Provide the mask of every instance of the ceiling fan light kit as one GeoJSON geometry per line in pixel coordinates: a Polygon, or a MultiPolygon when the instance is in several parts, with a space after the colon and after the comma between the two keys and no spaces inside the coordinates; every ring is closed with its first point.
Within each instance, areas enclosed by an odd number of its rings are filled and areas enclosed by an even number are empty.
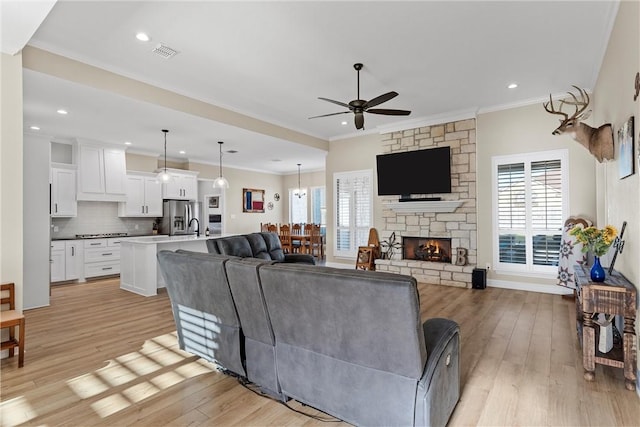
{"type": "Polygon", "coordinates": [[[377,109],[371,108],[390,100],[398,96],[398,92],[392,91],[384,94],[367,101],[360,99],[360,79],[359,75],[360,71],[363,67],[363,63],[355,63],[354,68],[357,72],[357,99],[350,101],[348,104],[346,103],[326,98],[320,96],[318,99],[325,101],[347,108],[349,111],[333,113],[310,117],[309,119],[338,115],[343,114],[354,113],[354,121],[356,129],[364,129],[364,112],[369,113],[383,115],[406,116],[412,112],[408,110],[388,109],[377,109]]]}

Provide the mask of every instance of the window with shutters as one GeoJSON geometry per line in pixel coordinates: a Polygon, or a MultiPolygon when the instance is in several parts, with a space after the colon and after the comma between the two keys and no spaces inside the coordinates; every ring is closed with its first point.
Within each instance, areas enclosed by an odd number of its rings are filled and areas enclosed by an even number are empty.
{"type": "Polygon", "coordinates": [[[303,187],[302,191],[303,195],[294,194],[295,189],[289,189],[290,210],[289,215],[289,223],[307,223],[307,189],[303,187]]]}
{"type": "Polygon", "coordinates": [[[537,273],[557,273],[563,223],[568,214],[568,154],[566,149],[518,155],[493,157],[492,161],[493,177],[494,247],[494,265],[496,269],[537,273]]]}
{"type": "Polygon", "coordinates": [[[334,197],[335,215],[334,256],[356,258],[358,246],[367,246],[369,231],[373,224],[373,201],[372,170],[367,170],[359,171],[334,173],[334,197]]]}

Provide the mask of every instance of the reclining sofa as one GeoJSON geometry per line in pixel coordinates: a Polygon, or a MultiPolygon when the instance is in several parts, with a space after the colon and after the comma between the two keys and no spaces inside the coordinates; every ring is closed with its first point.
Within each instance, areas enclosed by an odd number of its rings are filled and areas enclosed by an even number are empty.
{"type": "Polygon", "coordinates": [[[213,254],[230,255],[244,258],[249,257],[288,263],[305,263],[314,265],[315,261],[312,255],[306,254],[284,254],[278,234],[273,232],[257,232],[255,233],[210,239],[206,241],[208,252],[213,254]]]}
{"type": "Polygon", "coordinates": [[[161,270],[165,276],[176,322],[181,348],[190,351],[182,337],[191,336],[195,319],[185,323],[185,315],[202,312],[203,336],[203,347],[214,347],[215,351],[196,352],[256,384],[266,392],[283,400],[292,398],[355,425],[446,425],[460,396],[459,373],[459,327],[449,319],[430,319],[422,324],[416,281],[413,277],[382,272],[349,270],[222,255],[162,251],[158,255],[161,270]],[[193,269],[194,262],[210,264],[217,274],[205,275],[206,268],[193,269]],[[217,290],[219,297],[206,298],[202,295],[228,286],[229,294],[217,290]],[[236,318],[241,332],[236,334],[236,318]],[[237,345],[236,350],[223,348],[237,345]]]}

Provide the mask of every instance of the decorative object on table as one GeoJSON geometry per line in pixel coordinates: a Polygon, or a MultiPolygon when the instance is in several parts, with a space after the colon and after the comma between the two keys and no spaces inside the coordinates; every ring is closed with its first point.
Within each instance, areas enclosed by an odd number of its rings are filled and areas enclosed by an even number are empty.
{"type": "Polygon", "coordinates": [[[301,182],[300,171],[301,163],[297,163],[298,171],[298,187],[293,191],[293,195],[298,197],[299,199],[305,196],[306,196],[306,192],[301,188],[301,182]]]}
{"type": "Polygon", "coordinates": [[[467,264],[467,250],[468,249],[459,247],[457,248],[456,249],[456,260],[455,264],[459,266],[463,266],[467,264]]]}
{"type": "Polygon", "coordinates": [[[268,202],[267,207],[268,210],[272,210],[274,207],[274,206],[273,202],[268,202]]]}
{"type": "Polygon", "coordinates": [[[580,265],[588,263],[586,253],[582,252],[583,245],[578,241],[576,237],[570,234],[571,229],[576,225],[580,224],[585,228],[591,226],[591,222],[584,218],[576,217],[571,217],[566,220],[564,224],[559,253],[558,271],[557,280],[557,285],[572,289],[576,288],[575,282],[574,267],[576,264],[580,265]]]}
{"type": "Polygon", "coordinates": [[[164,129],[160,130],[164,133],[164,167],[162,171],[157,175],[156,180],[160,182],[167,182],[169,181],[171,177],[167,170],[167,134],[170,130],[164,129]]]}
{"type": "Polygon", "coordinates": [[[623,221],[620,233],[615,239],[613,245],[616,250],[615,251],[608,271],[610,275],[613,273],[614,267],[617,257],[618,253],[622,253],[624,246],[625,241],[622,240],[626,227],[627,222],[623,221]]]}
{"type": "Polygon", "coordinates": [[[222,164],[222,156],[223,158],[222,150],[222,146],[224,142],[220,141],[218,141],[219,147],[219,177],[214,180],[213,184],[213,188],[218,188],[225,189],[229,188],[229,183],[226,178],[223,177],[222,164]]]}
{"type": "Polygon", "coordinates": [[[571,99],[559,100],[560,104],[558,109],[555,108],[550,94],[549,98],[549,102],[543,103],[543,106],[548,113],[559,115],[563,117],[560,121],[560,126],[553,131],[553,135],[559,135],[566,134],[572,136],[574,140],[578,142],[586,148],[599,161],[614,159],[614,150],[613,131],[610,124],[605,124],[596,129],[585,124],[581,121],[587,119],[591,111],[585,111],[589,103],[589,96],[585,91],[574,85],[573,87],[578,90],[580,99],[571,92],[567,92],[571,99]],[[575,110],[571,116],[561,110],[564,105],[574,106],[575,110]]]}
{"type": "Polygon", "coordinates": [[[381,259],[391,260],[396,250],[402,247],[401,243],[397,242],[395,232],[393,231],[388,240],[380,241],[380,245],[382,249],[381,254],[381,259]]]}
{"type": "Polygon", "coordinates": [[[388,109],[371,109],[371,108],[388,101],[399,95],[394,91],[383,94],[368,101],[360,99],[360,71],[363,67],[363,63],[357,63],[353,66],[357,73],[357,99],[353,100],[348,103],[341,102],[326,98],[320,97],[318,99],[338,105],[348,109],[347,111],[332,113],[311,117],[309,119],[345,114],[353,112],[355,116],[354,119],[356,129],[364,129],[364,112],[382,115],[405,116],[410,115],[411,111],[406,110],[388,109]]]}
{"type": "Polygon", "coordinates": [[[280,200],[280,196],[279,193],[275,193],[273,199],[274,197],[274,199],[276,202],[280,200]]]}
{"type": "Polygon", "coordinates": [[[615,317],[613,315],[600,313],[596,313],[593,318],[593,321],[600,326],[599,331],[598,350],[602,353],[608,353],[613,347],[613,327],[612,323],[615,317]]]}
{"type": "Polygon", "coordinates": [[[253,189],[248,189],[244,188],[243,191],[243,212],[256,213],[264,213],[264,196],[265,190],[253,189]]]}
{"type": "Polygon", "coordinates": [[[589,227],[585,228],[580,224],[576,224],[571,230],[569,234],[575,236],[579,242],[583,244],[582,253],[590,252],[594,254],[594,262],[590,273],[592,282],[603,282],[605,279],[605,273],[600,263],[600,257],[607,253],[617,234],[616,228],[610,225],[605,226],[602,230],[595,227],[589,227]]]}
{"type": "Polygon", "coordinates": [[[634,174],[634,118],[632,115],[618,131],[619,157],[618,161],[619,167],[619,178],[622,179],[634,174]]]}

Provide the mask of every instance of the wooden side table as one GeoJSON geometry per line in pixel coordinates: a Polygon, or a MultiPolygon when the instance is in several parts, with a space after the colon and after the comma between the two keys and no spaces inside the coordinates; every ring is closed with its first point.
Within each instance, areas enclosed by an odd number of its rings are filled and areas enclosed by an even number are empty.
{"type": "Polygon", "coordinates": [[[624,369],[625,385],[628,390],[634,391],[636,387],[637,341],[635,329],[635,323],[637,306],[636,289],[624,276],[615,271],[611,275],[607,275],[605,282],[591,282],[589,270],[581,265],[574,266],[577,297],[576,305],[578,333],[582,344],[583,356],[584,378],[588,381],[593,381],[595,377],[595,363],[624,369]],[[609,353],[602,353],[598,351],[597,336],[593,319],[594,313],[603,313],[615,315],[620,315],[624,317],[623,341],[621,348],[615,346],[609,353]]]}

